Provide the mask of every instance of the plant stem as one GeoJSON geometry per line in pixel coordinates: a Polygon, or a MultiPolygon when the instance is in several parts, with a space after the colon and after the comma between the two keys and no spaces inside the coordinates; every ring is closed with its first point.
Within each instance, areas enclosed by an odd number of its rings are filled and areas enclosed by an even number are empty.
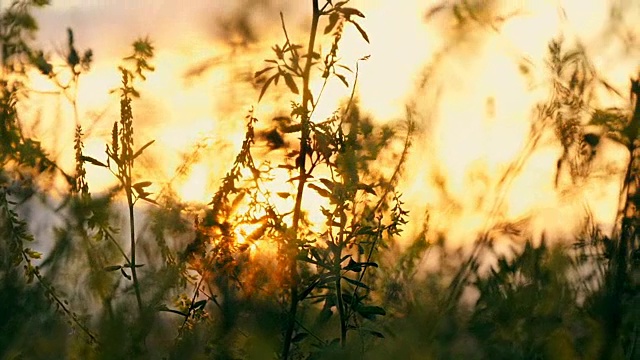
{"type": "Polygon", "coordinates": [[[612,358],[616,345],[620,344],[620,336],[623,318],[623,297],[625,289],[625,283],[627,279],[628,257],[633,250],[633,240],[638,233],[636,218],[638,209],[637,196],[638,190],[635,185],[638,175],[635,167],[637,162],[634,156],[638,148],[635,142],[640,132],[640,77],[632,81],[631,92],[635,101],[635,107],[634,112],[625,132],[629,138],[628,148],[630,156],[625,177],[626,191],[627,191],[624,209],[622,215],[622,221],[620,234],[613,261],[610,267],[609,278],[608,300],[612,303],[606,305],[610,310],[605,325],[606,342],[602,350],[601,359],[607,359],[612,358]]]}
{"type": "Polygon", "coordinates": [[[293,215],[292,234],[292,238],[289,244],[289,249],[290,293],[291,300],[287,327],[285,333],[282,355],[282,359],[287,360],[289,356],[291,341],[296,322],[296,314],[299,300],[298,297],[298,288],[299,276],[297,270],[297,262],[296,255],[298,248],[298,233],[301,211],[302,197],[307,176],[305,166],[308,148],[307,143],[310,135],[309,116],[308,106],[311,99],[311,93],[309,87],[309,83],[313,56],[309,56],[313,51],[315,47],[315,40],[320,16],[319,1],[313,0],[313,13],[307,55],[303,75],[303,94],[302,106],[303,110],[301,118],[300,159],[298,163],[299,169],[299,179],[293,215]]]}
{"type": "Polygon", "coordinates": [[[340,339],[341,347],[345,347],[346,343],[347,331],[346,311],[344,301],[342,297],[342,291],[341,282],[342,278],[341,273],[341,260],[342,250],[344,247],[344,230],[346,223],[346,217],[343,209],[341,208],[339,243],[334,253],[334,270],[336,278],[335,287],[337,303],[337,308],[339,316],[341,333],[340,339]]]}
{"type": "Polygon", "coordinates": [[[336,259],[338,276],[335,283],[335,287],[339,317],[340,322],[341,334],[340,340],[341,346],[344,348],[346,344],[347,330],[347,325],[345,313],[345,308],[344,301],[342,297],[341,279],[340,272],[340,265],[339,260],[340,256],[339,255],[337,261],[336,259]]]}
{"type": "Polygon", "coordinates": [[[130,237],[131,255],[130,262],[133,284],[136,296],[137,303],[140,315],[142,315],[143,310],[143,306],[141,298],[139,282],[138,281],[136,267],[136,251],[135,230],[134,207],[132,192],[131,187],[131,178],[132,177],[128,176],[127,181],[126,192],[128,204],[129,211],[130,229],[130,237]]]}
{"type": "MultiPolygon", "coordinates": [[[[345,229],[347,220],[345,210],[346,206],[346,202],[344,202],[339,205],[338,209],[340,216],[340,231],[338,237],[338,244],[334,251],[334,270],[336,277],[335,289],[337,300],[337,308],[339,316],[341,333],[340,340],[341,346],[343,349],[346,345],[347,333],[347,321],[346,310],[343,298],[342,297],[342,290],[341,283],[342,279],[341,268],[342,251],[345,246],[345,229]]],[[[351,130],[354,131],[355,126],[351,126],[351,130]]],[[[352,203],[354,199],[350,199],[352,203]]],[[[353,147],[350,148],[352,151],[353,147]]]]}
{"type": "Polygon", "coordinates": [[[138,281],[138,274],[136,270],[136,236],[135,217],[133,211],[133,196],[131,184],[131,170],[133,167],[133,159],[130,158],[125,161],[126,167],[123,172],[125,178],[124,185],[127,196],[127,204],[129,208],[129,235],[131,250],[131,260],[129,264],[131,267],[131,276],[133,280],[133,287],[136,293],[136,300],[138,304],[138,311],[142,317],[142,298],[140,295],[140,284],[138,281]]]}

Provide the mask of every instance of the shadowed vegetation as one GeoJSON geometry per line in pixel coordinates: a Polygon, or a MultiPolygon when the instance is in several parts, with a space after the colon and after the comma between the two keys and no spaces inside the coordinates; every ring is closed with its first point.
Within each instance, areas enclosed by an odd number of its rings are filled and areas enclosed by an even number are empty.
{"type": "MultiPolygon", "coordinates": [[[[396,358],[419,359],[632,359],[638,357],[639,291],[637,140],[640,121],[640,82],[631,81],[629,108],[588,110],[590,124],[602,126],[631,154],[625,177],[619,230],[614,237],[605,237],[591,221],[571,246],[551,245],[543,240],[538,246],[514,224],[502,222],[498,210],[505,199],[495,199],[495,224],[477,236],[469,253],[445,250],[446,237],[432,242],[426,219],[423,231],[412,240],[402,233],[410,218],[399,184],[402,176],[412,176],[406,165],[416,130],[415,109],[409,106],[404,120],[380,126],[357,101],[359,65],[368,55],[351,64],[342,63],[340,49],[343,31],[351,26],[365,43],[371,40],[361,21],[366,15],[346,1],[310,0],[310,27],[303,44],[295,44],[284,14],[274,20],[282,27],[282,40],[250,81],[257,86],[256,107],[269,91],[285,90],[291,102],[279,105],[280,114],[272,119],[257,119],[252,109],[243,120],[246,132],[240,149],[209,203],[195,209],[180,201],[168,183],[153,195],[154,183],[139,171],[146,150],[156,145],[136,124],[136,98],[145,96],[136,89],[154,69],[154,47],[150,39],[137,39],[118,67],[122,83],[114,91],[120,105],[103,158],[85,155],[83,122],[77,111],[77,83],[91,68],[93,49],[77,50],[72,29],[68,29],[61,62],[31,45],[38,28],[32,10],[48,5],[48,0],[16,0],[0,14],[2,53],[0,117],[0,359],[84,358],[89,359],[271,359],[381,359],[396,358]],[[36,140],[24,134],[18,104],[29,104],[29,70],[36,70],[51,81],[74,110],[74,130],[75,171],[66,174],[36,140]],[[351,93],[328,119],[313,116],[324,92],[312,93],[311,80],[340,81],[351,93]],[[93,193],[85,175],[96,167],[110,172],[117,181],[112,188],[93,193]],[[523,246],[507,256],[495,248],[496,237],[506,234],[523,246]],[[40,211],[53,214],[46,231],[36,231],[40,211]],[[61,197],[52,195],[56,178],[66,185],[61,197]],[[425,271],[425,261],[437,262],[436,270],[425,271]],[[321,223],[312,221],[313,214],[321,214],[321,223]],[[487,266],[482,259],[496,260],[487,266]]],[[[501,173],[498,187],[507,187],[538,143],[542,129],[551,126],[564,150],[558,166],[568,167],[572,180],[589,175],[590,152],[601,139],[585,133],[580,119],[591,102],[595,86],[609,88],[580,47],[568,51],[560,38],[549,42],[548,71],[553,82],[549,102],[539,105],[525,152],[501,173]]],[[[504,17],[495,16],[493,3],[461,1],[432,8],[427,17],[441,14],[455,20],[455,38],[480,26],[497,32],[504,17]]],[[[248,42],[256,41],[242,18],[224,27],[245,29],[248,42]]],[[[420,85],[427,88],[440,59],[436,57],[420,85]]]]}

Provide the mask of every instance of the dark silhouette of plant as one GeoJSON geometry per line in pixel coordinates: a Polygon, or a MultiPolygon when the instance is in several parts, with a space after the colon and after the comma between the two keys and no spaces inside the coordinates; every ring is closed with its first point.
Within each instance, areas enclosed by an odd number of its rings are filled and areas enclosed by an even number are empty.
{"type": "Polygon", "coordinates": [[[312,68],[316,60],[323,59],[322,78],[334,75],[348,86],[345,76],[337,72],[338,67],[349,69],[337,63],[339,44],[344,24],[349,22],[359,31],[365,41],[369,41],[367,34],[354,18],[364,16],[358,9],[346,7],[347,1],[333,3],[328,1],[321,7],[318,1],[314,0],[312,4],[312,22],[306,54],[300,55],[298,51],[302,46],[291,43],[282,18],[282,23],[286,41],[282,47],[276,45],[273,49],[278,59],[266,61],[275,64],[256,73],[260,76],[273,70],[278,70],[265,81],[260,96],[264,94],[269,85],[283,77],[288,88],[294,95],[300,93],[295,78],[302,78],[302,100],[300,104],[293,103],[291,117],[286,125],[290,132],[300,132],[299,148],[291,154],[295,159],[295,164],[284,164],[288,169],[297,169],[297,175],[291,179],[297,181],[291,228],[287,229],[284,250],[289,287],[289,302],[288,321],[284,336],[282,358],[289,358],[291,345],[302,340],[308,334],[296,329],[299,322],[297,315],[299,303],[316,291],[320,293],[318,300],[324,300],[322,317],[331,316],[331,307],[336,306],[340,324],[340,345],[345,348],[348,330],[360,328],[356,314],[368,318],[386,314],[382,307],[366,305],[362,301],[367,297],[369,286],[362,282],[367,269],[378,264],[372,261],[373,253],[384,232],[394,235],[405,221],[406,212],[402,208],[398,198],[392,212],[391,224],[383,224],[382,215],[377,212],[380,205],[386,201],[387,192],[372,209],[366,206],[368,195],[377,196],[374,186],[380,184],[369,184],[362,182],[358,166],[359,154],[359,137],[362,133],[356,116],[348,111],[349,103],[344,114],[338,114],[322,123],[311,122],[311,115],[322,94],[314,98],[309,88],[312,68]],[[308,187],[329,200],[330,207],[321,209],[326,218],[327,231],[314,236],[301,229],[303,192],[308,187]],[[324,30],[324,34],[333,34],[333,43],[331,49],[324,57],[315,51],[315,43],[320,19],[327,16],[329,21],[324,30]],[[307,279],[301,276],[307,272],[298,265],[299,261],[315,266],[315,272],[307,279]],[[312,180],[314,171],[323,166],[330,173],[329,177],[312,180]],[[355,278],[348,276],[349,271],[358,274],[355,278]],[[320,239],[324,240],[326,247],[319,246],[320,239]],[[349,253],[349,249],[353,249],[356,253],[349,253]]]}
{"type": "MultiPolygon", "coordinates": [[[[14,272],[12,268],[23,264],[28,285],[36,278],[43,293],[29,291],[35,302],[26,301],[27,304],[35,304],[36,308],[40,306],[36,299],[43,297],[56,307],[58,311],[67,317],[71,325],[81,330],[91,343],[97,343],[96,337],[77,313],[70,308],[69,303],[34,262],[42,258],[42,254],[25,246],[34,239],[27,226],[27,221],[20,218],[17,211],[18,207],[34,195],[48,191],[39,187],[35,180],[44,174],[56,172],[66,178],[71,185],[74,178],[62,172],[55,162],[49,158],[38,141],[27,137],[23,134],[16,107],[18,102],[25,100],[25,88],[26,71],[33,62],[34,57],[39,51],[32,48],[30,43],[37,29],[37,25],[31,13],[32,9],[46,6],[49,1],[14,1],[0,14],[0,37],[2,45],[2,74],[0,78],[1,93],[0,102],[0,205],[2,210],[1,231],[7,237],[1,247],[5,258],[2,262],[2,271],[3,275],[0,279],[7,288],[6,304],[12,303],[11,296],[20,296],[20,281],[13,276],[14,272]]],[[[10,334],[3,331],[3,337],[10,334]]]]}
{"type": "MultiPolygon", "coordinates": [[[[274,166],[269,163],[256,164],[251,150],[256,141],[255,126],[257,120],[251,113],[247,117],[247,130],[241,150],[203,218],[196,220],[197,236],[183,255],[200,276],[189,306],[178,312],[185,316],[185,323],[199,315],[209,300],[220,309],[219,327],[212,346],[218,356],[232,356],[223,344],[229,344],[247,303],[260,296],[249,291],[260,285],[246,280],[261,278],[256,273],[264,270],[252,268],[252,246],[259,250],[272,244],[277,248],[277,264],[269,269],[281,273],[262,286],[285,290],[276,292],[281,306],[285,304],[281,358],[290,358],[296,353],[311,352],[315,356],[346,348],[349,330],[354,330],[365,336],[383,337],[382,333],[369,325],[369,321],[386,313],[383,307],[369,304],[371,291],[369,267],[378,267],[376,249],[389,239],[397,235],[407,220],[407,213],[394,189],[401,170],[400,164],[389,178],[369,167],[394,138],[394,131],[389,128],[376,135],[371,123],[363,119],[354,101],[355,88],[345,108],[324,121],[312,121],[312,115],[322,95],[312,94],[309,85],[315,67],[319,67],[325,84],[332,75],[348,86],[347,78],[337,70],[352,72],[350,68],[338,63],[339,44],[344,24],[352,23],[367,42],[367,35],[354,18],[365,16],[357,9],[346,7],[347,1],[321,4],[314,0],[307,52],[301,53],[303,46],[292,43],[281,15],[285,44],[272,47],[276,56],[267,67],[256,72],[255,76],[264,81],[259,96],[261,100],[270,85],[282,79],[292,94],[301,96],[301,103],[292,102],[290,116],[279,116],[269,142],[277,135],[279,139],[299,133],[299,144],[291,149],[281,163],[274,166]],[[287,172],[296,190],[274,194],[268,190],[276,169],[287,172]],[[316,52],[317,31],[323,17],[329,18],[324,32],[334,39],[327,55],[316,52]],[[312,191],[328,201],[328,206],[303,205],[304,191],[312,191]],[[324,230],[314,230],[306,215],[309,211],[321,211],[325,218],[324,230]],[[326,329],[336,307],[338,327],[336,340],[323,340],[331,334],[326,329]],[[284,211],[273,204],[274,196],[293,201],[292,210],[284,211]],[[316,313],[317,319],[309,324],[307,313],[316,313]],[[315,351],[302,341],[313,338],[315,351]],[[251,231],[243,230],[249,224],[251,231]]],[[[404,163],[412,129],[410,124],[399,163],[404,163]]]]}
{"type": "MultiPolygon", "coordinates": [[[[444,250],[445,234],[430,244],[427,224],[412,244],[401,252],[395,242],[409,218],[397,187],[413,139],[415,109],[408,107],[406,125],[377,126],[358,102],[356,89],[361,58],[354,64],[341,63],[340,44],[345,27],[352,27],[367,43],[370,37],[358,21],[365,15],[346,1],[310,1],[312,11],[305,45],[297,45],[282,13],[279,19],[285,40],[272,48],[274,56],[254,73],[258,103],[281,82],[293,100],[288,109],[280,104],[277,116],[264,126],[251,110],[244,120],[246,130],[242,146],[209,204],[191,212],[171,191],[171,182],[151,199],[151,182],[138,177],[141,156],[154,141],[135,147],[142,130],[134,126],[134,99],[139,96],[136,85],[152,69],[153,47],[148,39],[137,40],[120,71],[123,80],[119,89],[120,119],[113,126],[104,161],[85,155],[83,141],[90,128],[78,110],[77,89],[84,73],[90,71],[93,50],[79,50],[74,31],[68,29],[59,65],[46,52],[29,46],[38,26],[30,12],[48,1],[14,1],[1,15],[2,66],[0,112],[0,231],[4,236],[0,248],[0,358],[35,357],[49,357],[114,358],[352,358],[598,358],[637,357],[638,271],[636,156],[631,157],[625,180],[625,209],[620,215],[620,233],[610,239],[603,236],[592,221],[572,249],[528,242],[511,256],[500,255],[492,245],[496,234],[528,240],[520,225],[501,218],[507,190],[540,140],[543,128],[552,127],[565,151],[559,164],[579,187],[580,179],[591,176],[591,157],[601,138],[583,132],[581,117],[606,128],[608,138],[620,141],[635,156],[638,128],[638,79],[630,86],[635,109],[592,109],[593,91],[598,85],[621,95],[600,77],[581,46],[568,50],[560,38],[549,42],[548,73],[554,87],[548,101],[538,107],[525,151],[498,175],[497,194],[489,220],[469,256],[444,250]],[[74,109],[75,174],[64,174],[36,141],[23,135],[17,104],[27,100],[29,68],[47,76],[74,109]],[[351,96],[328,118],[313,116],[326,87],[313,94],[309,84],[315,79],[336,80],[351,88],[351,96]],[[52,248],[41,255],[29,225],[34,221],[27,201],[36,195],[57,220],[41,241],[51,241],[52,248]],[[90,192],[87,163],[110,170],[119,183],[103,192],[90,192]],[[56,205],[48,205],[46,188],[40,187],[41,175],[65,176],[70,189],[56,205]],[[432,259],[440,268],[425,274],[422,267],[432,259]],[[485,254],[496,261],[486,270],[480,265],[485,254]],[[464,304],[469,290],[479,296],[473,304],[464,304]],[[318,44],[325,40],[330,44],[323,52],[318,44]],[[311,221],[321,214],[321,223],[311,221]]],[[[518,14],[496,14],[498,3],[462,1],[439,4],[428,15],[450,11],[454,30],[444,54],[475,28],[497,33],[506,17],[518,14]]],[[[256,36],[245,15],[229,25],[249,42],[256,36]]],[[[175,172],[181,177],[199,158],[200,143],[175,172]]],[[[429,86],[430,75],[446,57],[438,56],[420,86],[429,86]]]]}
{"type": "Polygon", "coordinates": [[[638,265],[638,244],[637,240],[638,204],[637,190],[638,176],[637,141],[640,124],[640,78],[631,80],[630,92],[631,96],[631,102],[634,106],[632,114],[622,132],[623,136],[627,139],[626,143],[630,156],[625,177],[625,188],[626,194],[622,194],[625,200],[625,204],[621,214],[620,232],[609,254],[609,260],[604,280],[603,309],[602,320],[606,335],[605,344],[602,349],[601,358],[613,358],[622,346],[625,354],[632,356],[636,353],[637,331],[634,326],[631,337],[623,329],[627,326],[625,318],[631,317],[631,323],[638,321],[638,314],[632,310],[637,303],[638,288],[632,284],[630,276],[638,265]]]}

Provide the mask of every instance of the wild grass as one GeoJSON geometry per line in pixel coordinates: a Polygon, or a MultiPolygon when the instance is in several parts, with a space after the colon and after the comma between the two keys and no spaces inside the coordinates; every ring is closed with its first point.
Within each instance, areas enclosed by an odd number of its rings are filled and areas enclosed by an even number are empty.
{"type": "MultiPolygon", "coordinates": [[[[479,236],[470,255],[445,251],[443,242],[426,242],[427,229],[399,254],[390,255],[409,218],[399,186],[415,129],[411,108],[405,123],[381,127],[368,118],[356,99],[359,65],[340,63],[340,42],[344,28],[351,25],[367,43],[368,33],[357,21],[366,15],[345,2],[311,0],[311,25],[305,45],[292,43],[283,13],[280,18],[284,41],[272,47],[274,57],[255,73],[255,81],[261,86],[258,101],[281,80],[291,95],[290,113],[275,119],[267,140],[274,149],[287,145],[282,158],[263,159],[256,155],[258,119],[251,110],[244,120],[246,130],[242,147],[207,207],[199,213],[185,215],[184,206],[168,186],[156,195],[149,193],[152,182],[137,175],[138,159],[155,142],[149,138],[136,148],[143,132],[135,123],[136,86],[153,67],[154,48],[148,39],[138,39],[120,67],[120,118],[114,122],[103,160],[84,155],[83,130],[77,108],[77,82],[90,68],[93,51],[77,52],[72,30],[68,30],[64,65],[53,66],[42,51],[31,47],[27,37],[38,29],[30,11],[49,2],[20,0],[2,13],[1,33],[3,45],[0,145],[0,230],[0,358],[84,358],[91,359],[147,358],[280,359],[377,358],[631,359],[637,357],[638,301],[636,219],[636,159],[632,155],[627,173],[620,233],[610,240],[594,229],[578,238],[573,249],[525,241],[523,249],[511,257],[495,251],[491,228],[479,236]],[[35,140],[24,136],[16,107],[29,87],[25,71],[31,67],[48,76],[75,110],[75,174],[65,174],[35,140]],[[49,189],[36,179],[45,176],[60,176],[68,182],[68,193],[54,212],[59,221],[52,225],[52,238],[35,240],[28,225],[34,220],[25,210],[31,198],[46,198],[49,189]],[[351,96],[330,118],[318,120],[313,115],[323,95],[311,93],[311,79],[338,80],[351,90],[351,96]],[[119,182],[105,192],[93,193],[85,175],[95,166],[108,169],[119,182]],[[289,191],[272,191],[277,172],[286,174],[289,191]],[[484,274],[479,267],[482,254],[494,255],[497,263],[484,274]],[[424,259],[439,262],[437,271],[421,272],[424,259]],[[323,204],[306,202],[304,194],[312,191],[323,204]],[[328,52],[320,53],[320,37],[332,43],[328,52]],[[33,249],[42,242],[52,243],[47,254],[33,249]],[[59,75],[66,71],[73,75],[69,84],[61,84],[59,75]],[[384,158],[393,160],[387,172],[376,165],[384,158]],[[323,214],[323,224],[312,223],[310,212],[323,214]]],[[[574,155],[576,144],[586,142],[577,118],[598,78],[581,51],[565,52],[560,41],[549,43],[549,67],[555,83],[549,102],[539,107],[539,118],[550,119],[565,150],[563,157],[574,177],[583,176],[589,160],[574,155]]],[[[598,110],[591,121],[608,125],[615,136],[635,156],[640,109],[640,85],[636,79],[630,85],[636,107],[628,111],[598,110]]],[[[459,21],[491,23],[486,12],[464,2],[447,9],[459,21]]],[[[505,186],[526,159],[519,159],[507,169],[500,184],[505,186]]],[[[535,146],[537,133],[533,130],[530,142],[535,146]]]]}

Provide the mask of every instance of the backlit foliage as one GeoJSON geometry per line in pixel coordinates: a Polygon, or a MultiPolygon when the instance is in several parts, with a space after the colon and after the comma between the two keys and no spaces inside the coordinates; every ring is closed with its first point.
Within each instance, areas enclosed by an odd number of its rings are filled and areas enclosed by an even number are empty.
{"type": "MultiPolygon", "coordinates": [[[[478,236],[470,253],[446,251],[445,238],[427,243],[428,223],[403,249],[397,244],[410,219],[399,184],[417,131],[411,105],[403,122],[378,125],[359,104],[357,91],[360,63],[369,59],[365,54],[353,64],[343,63],[340,51],[345,28],[351,27],[364,43],[373,42],[362,22],[366,15],[347,1],[311,0],[311,27],[304,44],[296,44],[283,14],[276,21],[282,28],[282,41],[272,47],[273,56],[254,72],[257,107],[269,91],[285,90],[289,103],[279,104],[277,117],[259,120],[253,109],[244,117],[245,135],[238,153],[206,206],[189,207],[173,194],[170,184],[156,184],[137,172],[154,141],[136,121],[140,85],[154,69],[155,48],[147,37],[136,40],[118,68],[121,84],[112,92],[119,100],[119,118],[114,119],[103,158],[86,155],[84,122],[78,112],[78,81],[92,69],[93,49],[78,50],[73,30],[68,28],[61,62],[31,44],[38,27],[31,10],[47,5],[49,1],[15,0],[0,15],[2,61],[0,115],[0,358],[47,358],[128,359],[138,358],[287,359],[361,358],[582,359],[636,358],[638,353],[638,248],[637,141],[640,113],[638,80],[632,81],[630,109],[591,109],[596,87],[616,91],[604,81],[579,45],[572,49],[559,38],[549,41],[547,71],[552,85],[548,101],[538,106],[532,129],[530,147],[536,147],[540,127],[551,126],[564,152],[561,160],[570,165],[572,179],[589,176],[589,157],[584,155],[584,124],[603,126],[611,138],[624,145],[630,153],[619,232],[612,238],[605,237],[591,221],[571,248],[523,239],[523,248],[506,257],[494,245],[497,235],[524,238],[518,224],[497,221],[478,236]],[[74,174],[64,173],[36,140],[24,135],[17,105],[29,101],[28,69],[36,70],[50,81],[74,110],[74,174]],[[329,80],[337,78],[351,93],[327,119],[317,119],[315,114],[329,80]],[[95,169],[107,171],[118,181],[113,187],[97,193],[86,175],[95,169]],[[56,177],[68,186],[66,192],[54,198],[50,185],[56,177]],[[38,211],[48,211],[55,219],[40,232],[38,211]],[[437,270],[424,272],[425,259],[437,262],[437,270]],[[314,94],[309,82],[319,79],[324,85],[314,94]],[[477,294],[470,304],[465,293],[477,294]],[[482,257],[496,260],[487,266],[482,257]]],[[[508,14],[496,15],[496,2],[458,1],[439,4],[426,17],[440,15],[452,20],[456,39],[479,26],[498,32],[508,14]]],[[[517,160],[504,171],[501,187],[522,168],[517,160]]],[[[188,172],[188,160],[177,172],[188,172]]],[[[421,86],[430,86],[428,74],[421,86]]]]}

